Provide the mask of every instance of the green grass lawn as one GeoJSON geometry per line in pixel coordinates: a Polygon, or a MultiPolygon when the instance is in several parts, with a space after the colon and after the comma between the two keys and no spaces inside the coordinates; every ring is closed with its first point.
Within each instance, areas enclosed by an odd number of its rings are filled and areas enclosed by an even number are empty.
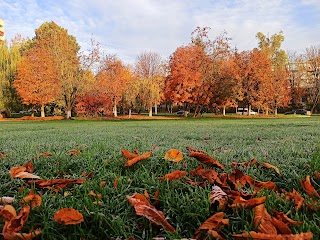
{"type": "MultiPolygon", "coordinates": [[[[32,210],[25,228],[25,232],[38,227],[43,229],[39,239],[127,239],[132,236],[136,239],[151,239],[155,237],[165,237],[169,239],[191,238],[198,227],[215,212],[208,199],[212,186],[208,185],[204,188],[186,184],[179,180],[159,182],[158,178],[177,169],[189,171],[201,164],[196,160],[187,156],[186,145],[203,150],[226,166],[227,172],[232,173],[231,162],[244,162],[255,158],[260,162],[267,162],[278,167],[281,172],[280,176],[270,169],[261,171],[255,167],[250,167],[242,171],[260,181],[273,181],[281,188],[291,192],[294,187],[305,199],[309,198],[300,185],[300,179],[304,179],[307,175],[311,176],[313,186],[320,192],[320,180],[315,180],[312,175],[315,170],[320,171],[320,117],[290,117],[269,119],[231,119],[215,118],[166,120],[76,121],[16,121],[0,122],[0,151],[7,152],[7,157],[0,160],[0,196],[14,196],[17,200],[13,205],[20,210],[19,201],[31,191],[27,188],[19,192],[20,187],[26,186],[23,180],[12,179],[9,174],[9,169],[23,164],[30,160],[34,163],[35,174],[44,179],[61,178],[82,178],[82,172],[95,174],[85,184],[69,186],[57,193],[51,190],[34,190],[42,196],[42,205],[32,210]],[[167,218],[168,222],[176,228],[176,233],[172,235],[143,217],[137,216],[127,200],[127,196],[137,193],[143,193],[146,189],[153,200],[153,194],[158,190],[160,194],[160,203],[158,207],[167,218]],[[53,220],[54,213],[60,208],[76,208],[83,214],[85,222],[72,226],[63,226],[53,220]],[[138,149],[143,153],[151,150],[155,144],[157,147],[151,157],[129,168],[124,168],[125,159],[121,155],[121,149],[133,150],[138,149]],[[162,159],[170,148],[175,148],[183,152],[184,158],[180,163],[173,163],[162,159]],[[95,204],[96,199],[88,195],[90,190],[102,194],[102,204],[95,204]],[[71,157],[66,152],[71,149],[81,150],[81,155],[71,157]],[[36,159],[43,152],[52,153],[52,157],[36,159]],[[119,178],[118,187],[114,189],[115,178],[119,178]],[[104,187],[100,186],[101,181],[108,182],[104,187]]],[[[273,192],[263,191],[259,195],[268,195],[266,205],[270,213],[273,208],[282,211],[295,220],[305,222],[300,226],[292,227],[294,233],[312,231],[315,239],[319,239],[320,211],[313,212],[304,207],[295,212],[292,202],[286,201],[273,192]]],[[[230,221],[230,225],[223,228],[222,232],[227,239],[232,239],[231,234],[253,230],[253,214],[251,210],[234,210],[228,208],[225,212],[230,221]]],[[[1,230],[4,223],[0,222],[1,230]]]]}

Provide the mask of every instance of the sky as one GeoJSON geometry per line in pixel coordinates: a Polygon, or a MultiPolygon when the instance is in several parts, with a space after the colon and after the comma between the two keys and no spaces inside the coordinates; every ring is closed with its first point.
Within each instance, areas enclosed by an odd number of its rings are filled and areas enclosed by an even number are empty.
{"type": "Polygon", "coordinates": [[[250,50],[259,45],[256,36],[257,32],[261,32],[270,37],[274,34],[283,31],[285,38],[282,48],[287,51],[295,51],[301,54],[307,47],[320,45],[320,0],[88,0],[0,0],[0,18],[4,19],[6,39],[10,40],[17,34],[31,38],[35,35],[34,31],[45,22],[53,21],[63,28],[67,29],[69,34],[75,36],[83,51],[89,50],[91,38],[100,43],[106,54],[115,54],[126,63],[132,64],[138,55],[147,51],[158,52],[165,60],[180,46],[190,43],[190,37],[193,30],[198,26],[202,27],[206,26],[211,28],[210,33],[210,38],[214,38],[225,30],[231,39],[231,45],[241,51],[250,50]]]}

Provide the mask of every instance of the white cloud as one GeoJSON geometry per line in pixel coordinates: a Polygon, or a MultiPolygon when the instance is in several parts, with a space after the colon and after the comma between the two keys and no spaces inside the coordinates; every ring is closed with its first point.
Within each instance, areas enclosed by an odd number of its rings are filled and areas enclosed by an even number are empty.
{"type": "Polygon", "coordinates": [[[258,31],[271,35],[282,30],[286,38],[283,47],[287,49],[302,50],[306,47],[318,44],[320,38],[319,28],[320,18],[315,9],[320,8],[320,0],[232,0],[228,1],[220,0],[126,0],[92,0],[88,1],[70,0],[43,1],[31,0],[2,0],[0,4],[0,9],[7,9],[3,13],[7,38],[11,39],[17,33],[30,37],[34,36],[34,30],[46,21],[54,21],[61,26],[68,29],[69,33],[75,36],[85,51],[88,47],[92,37],[101,43],[109,53],[115,53],[126,62],[133,62],[138,54],[146,50],[157,51],[166,59],[178,47],[189,42],[191,32],[198,26],[208,26],[212,28],[213,36],[215,36],[224,30],[228,31],[228,36],[233,38],[232,44],[243,50],[251,49],[258,45],[255,36],[258,31]],[[308,14],[309,21],[303,21],[304,17],[299,12],[300,8],[304,9],[303,13],[308,14]]]}

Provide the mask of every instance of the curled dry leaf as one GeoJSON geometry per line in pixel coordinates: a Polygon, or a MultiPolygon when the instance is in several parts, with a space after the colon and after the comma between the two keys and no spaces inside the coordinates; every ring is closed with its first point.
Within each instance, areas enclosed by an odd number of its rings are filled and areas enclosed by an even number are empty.
{"type": "Polygon", "coordinates": [[[224,212],[219,212],[213,215],[209,218],[196,230],[195,235],[197,235],[199,234],[201,230],[209,230],[220,231],[223,226],[225,225],[229,225],[229,219],[224,219],[224,212]]]}
{"type": "Polygon", "coordinates": [[[34,190],[31,190],[29,194],[25,197],[24,198],[20,203],[20,204],[29,203],[30,201],[31,205],[31,208],[34,208],[40,206],[42,202],[42,199],[40,195],[36,194],[34,194],[34,190]]]}
{"type": "Polygon", "coordinates": [[[160,180],[172,180],[177,179],[181,177],[186,175],[186,171],[176,170],[176,171],[169,173],[162,177],[157,178],[160,180]]]}
{"type": "Polygon", "coordinates": [[[125,149],[122,149],[121,152],[124,157],[128,160],[130,160],[140,155],[137,154],[139,153],[132,153],[125,149]]]}
{"type": "Polygon", "coordinates": [[[208,230],[208,232],[207,233],[216,239],[220,240],[224,240],[226,238],[224,238],[218,234],[218,232],[214,230],[208,230]]]}
{"type": "Polygon", "coordinates": [[[292,192],[287,192],[284,190],[281,191],[285,194],[286,194],[286,200],[293,200],[294,202],[295,209],[298,210],[301,208],[304,202],[304,199],[294,188],[292,192]]]}
{"type": "Polygon", "coordinates": [[[84,221],[83,216],[80,212],[72,208],[63,208],[55,213],[54,216],[54,220],[59,223],[61,224],[68,225],[73,225],[78,224],[84,221]]]}
{"type": "Polygon", "coordinates": [[[2,235],[4,239],[9,240],[30,240],[37,236],[37,235],[41,234],[41,229],[36,229],[33,231],[28,232],[30,233],[26,233],[8,232],[3,232],[2,235]]]}
{"type": "Polygon", "coordinates": [[[317,192],[312,185],[310,181],[310,176],[308,175],[305,180],[301,179],[300,181],[301,185],[305,191],[309,196],[313,196],[314,195],[319,198],[320,198],[320,196],[317,192]]]}
{"type": "Polygon", "coordinates": [[[7,197],[3,196],[5,197],[0,197],[0,204],[10,204],[14,202],[15,200],[15,198],[13,197],[7,197]]]}
{"type": "Polygon", "coordinates": [[[150,151],[141,155],[136,156],[136,157],[129,160],[125,163],[125,167],[129,167],[140,161],[144,160],[150,157],[152,153],[152,151],[150,151]]]}
{"type": "Polygon", "coordinates": [[[67,151],[68,155],[72,156],[76,156],[80,155],[80,150],[74,149],[69,150],[67,151]]]}
{"type": "Polygon", "coordinates": [[[277,185],[273,182],[269,181],[265,182],[256,181],[254,184],[254,187],[255,191],[258,191],[262,189],[267,189],[271,190],[278,191],[277,185]]]}
{"type": "Polygon", "coordinates": [[[3,217],[6,221],[10,221],[13,218],[17,216],[16,211],[14,207],[10,205],[5,205],[0,211],[0,216],[4,216],[3,217]]]}
{"type": "Polygon", "coordinates": [[[151,205],[147,205],[143,203],[138,203],[134,205],[135,210],[137,215],[143,216],[145,217],[154,223],[155,223],[164,227],[163,228],[172,233],[176,232],[175,231],[175,228],[169,224],[169,223],[165,218],[164,214],[160,211],[155,208],[155,207],[151,205]]]}
{"type": "Polygon", "coordinates": [[[137,193],[135,193],[135,194],[131,196],[127,196],[128,201],[130,205],[134,206],[135,204],[139,203],[152,206],[151,205],[145,196],[141,194],[137,193]]]}
{"type": "Polygon", "coordinates": [[[224,210],[228,202],[228,197],[226,193],[218,186],[213,186],[212,190],[209,195],[210,197],[210,202],[215,205],[217,202],[220,207],[220,208],[224,210]]]}
{"type": "Polygon", "coordinates": [[[243,167],[253,166],[254,164],[258,164],[257,160],[255,158],[249,161],[240,163],[236,162],[231,162],[231,166],[234,168],[243,167]]]}
{"type": "Polygon", "coordinates": [[[276,172],[277,173],[280,175],[281,175],[279,169],[275,166],[271,164],[264,162],[261,164],[267,168],[272,169],[274,169],[276,172]]]}
{"type": "Polygon", "coordinates": [[[245,174],[241,171],[238,169],[233,169],[233,171],[228,177],[229,181],[230,181],[234,184],[235,188],[236,189],[237,189],[241,188],[247,184],[251,185],[249,186],[254,186],[255,180],[251,177],[245,174]]]}
{"type": "Polygon", "coordinates": [[[274,209],[273,211],[275,215],[275,219],[276,217],[279,221],[280,220],[286,224],[291,225],[301,225],[304,223],[302,222],[295,221],[289,218],[286,214],[282,212],[278,212],[278,211],[274,209]]]}
{"type": "Polygon", "coordinates": [[[273,234],[257,233],[258,232],[250,231],[252,232],[247,232],[240,234],[236,234],[232,235],[233,239],[246,239],[267,240],[271,240],[269,239],[276,240],[312,240],[313,238],[313,234],[310,232],[303,233],[297,234],[281,234],[277,235],[273,234]]]}
{"type": "Polygon", "coordinates": [[[246,208],[250,209],[265,202],[266,198],[266,196],[261,197],[257,198],[253,198],[248,200],[243,199],[241,196],[236,196],[231,206],[229,206],[233,208],[238,207],[246,208]]]}
{"type": "Polygon", "coordinates": [[[81,179],[57,179],[47,180],[43,179],[45,180],[30,180],[26,182],[29,184],[36,184],[34,185],[38,188],[44,188],[49,189],[53,188],[54,192],[55,190],[56,192],[70,184],[81,184],[85,182],[85,180],[81,179]]]}
{"type": "Polygon", "coordinates": [[[30,211],[30,207],[29,205],[25,205],[20,211],[18,215],[10,219],[10,221],[6,224],[5,225],[3,229],[3,232],[17,232],[21,230],[26,222],[27,222],[30,211]]]}
{"type": "Polygon", "coordinates": [[[225,167],[219,162],[213,158],[206,154],[199,152],[197,152],[191,151],[189,154],[190,157],[194,157],[195,158],[202,163],[206,165],[211,166],[218,168],[222,169],[220,170],[225,170],[225,167]]]}
{"type": "Polygon", "coordinates": [[[35,172],[34,171],[34,167],[32,163],[30,162],[32,161],[28,161],[27,163],[22,166],[26,168],[26,172],[31,173],[35,172]]]}
{"type": "Polygon", "coordinates": [[[10,173],[11,177],[12,177],[14,178],[17,174],[21,172],[25,172],[26,171],[26,167],[22,166],[17,166],[19,167],[13,167],[10,169],[10,173]]]}
{"type": "Polygon", "coordinates": [[[285,234],[291,234],[292,232],[288,225],[283,222],[280,220],[274,217],[271,217],[272,223],[276,228],[278,232],[278,233],[285,234]]]}
{"type": "Polygon", "coordinates": [[[164,159],[167,160],[175,162],[179,162],[181,161],[183,157],[182,152],[178,151],[180,150],[175,149],[171,149],[165,154],[164,159]]]}
{"type": "Polygon", "coordinates": [[[190,173],[191,176],[195,176],[198,175],[202,177],[202,178],[206,180],[211,184],[215,184],[217,180],[217,184],[218,182],[220,186],[222,182],[220,181],[218,172],[215,171],[211,169],[203,169],[201,165],[194,170],[191,170],[190,173]]]}
{"type": "Polygon", "coordinates": [[[254,224],[257,228],[257,230],[258,232],[263,233],[275,235],[277,234],[277,230],[275,226],[273,225],[271,216],[269,214],[266,209],[264,204],[260,204],[253,208],[254,214],[254,224]]]}

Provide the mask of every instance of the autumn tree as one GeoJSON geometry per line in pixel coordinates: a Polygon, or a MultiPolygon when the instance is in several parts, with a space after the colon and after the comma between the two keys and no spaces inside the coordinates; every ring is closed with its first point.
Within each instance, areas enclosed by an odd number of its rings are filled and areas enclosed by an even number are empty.
{"type": "Polygon", "coordinates": [[[52,102],[59,96],[61,88],[60,87],[60,81],[58,77],[57,69],[55,68],[54,61],[52,55],[48,53],[47,49],[40,46],[36,46],[26,51],[23,55],[22,61],[20,63],[17,70],[18,74],[17,78],[14,82],[14,86],[16,89],[24,104],[32,104],[41,106],[41,117],[45,117],[45,104],[52,102]]]}
{"type": "Polygon", "coordinates": [[[272,69],[272,83],[265,85],[270,89],[265,89],[268,93],[268,99],[264,105],[267,115],[269,108],[273,108],[275,110],[275,114],[277,114],[277,108],[279,107],[288,106],[290,99],[290,83],[288,79],[287,62],[287,55],[285,51],[281,49],[281,45],[284,41],[284,37],[283,32],[280,32],[271,36],[270,38],[266,36],[262,33],[258,32],[256,36],[258,40],[258,45],[260,50],[267,54],[267,56],[271,59],[272,69]]]}
{"type": "Polygon", "coordinates": [[[236,54],[236,59],[238,66],[240,70],[242,95],[242,104],[248,108],[248,114],[250,113],[252,105],[256,107],[262,106],[266,106],[270,100],[269,99],[269,91],[272,91],[272,71],[270,58],[265,53],[257,49],[250,51],[245,51],[236,54]]]}
{"type": "Polygon", "coordinates": [[[6,109],[11,111],[19,109],[21,104],[19,99],[14,88],[13,83],[16,77],[17,67],[18,64],[21,59],[21,55],[23,51],[27,45],[28,39],[22,38],[21,35],[16,35],[11,41],[9,46],[4,42],[0,43],[0,109],[6,109]]]}
{"type": "Polygon", "coordinates": [[[87,71],[85,71],[81,68],[80,61],[78,54],[80,48],[74,36],[68,34],[67,30],[59,26],[53,22],[46,22],[37,29],[35,31],[36,35],[34,39],[35,44],[40,45],[50,53],[53,58],[53,64],[57,71],[59,80],[61,84],[61,97],[64,103],[64,108],[67,119],[71,118],[71,112],[76,102],[77,97],[87,84],[86,77],[89,76],[87,71]]]}
{"type": "Polygon", "coordinates": [[[159,53],[153,52],[144,52],[137,56],[134,68],[134,73],[136,78],[139,79],[139,94],[138,94],[141,105],[149,110],[149,116],[152,116],[152,110],[153,104],[155,107],[155,114],[157,114],[157,106],[160,102],[162,94],[163,87],[164,81],[164,64],[161,57],[159,53]]]}
{"type": "Polygon", "coordinates": [[[128,110],[128,117],[131,118],[132,114],[132,109],[135,108],[139,107],[141,104],[140,102],[139,104],[139,97],[140,80],[133,76],[129,82],[127,84],[124,89],[122,97],[122,101],[124,105],[128,110]]]}
{"type": "Polygon", "coordinates": [[[100,69],[96,77],[97,81],[96,83],[98,88],[98,92],[102,95],[109,99],[112,103],[114,116],[117,117],[117,106],[122,97],[124,90],[127,84],[131,79],[131,73],[128,67],[123,64],[121,60],[114,56],[109,55],[104,58],[101,64],[100,69]]]}
{"type": "Polygon", "coordinates": [[[306,63],[305,65],[307,74],[308,88],[308,101],[311,108],[311,112],[316,112],[318,108],[320,100],[320,45],[318,46],[312,46],[306,49],[305,55],[305,59],[306,63]]]}

